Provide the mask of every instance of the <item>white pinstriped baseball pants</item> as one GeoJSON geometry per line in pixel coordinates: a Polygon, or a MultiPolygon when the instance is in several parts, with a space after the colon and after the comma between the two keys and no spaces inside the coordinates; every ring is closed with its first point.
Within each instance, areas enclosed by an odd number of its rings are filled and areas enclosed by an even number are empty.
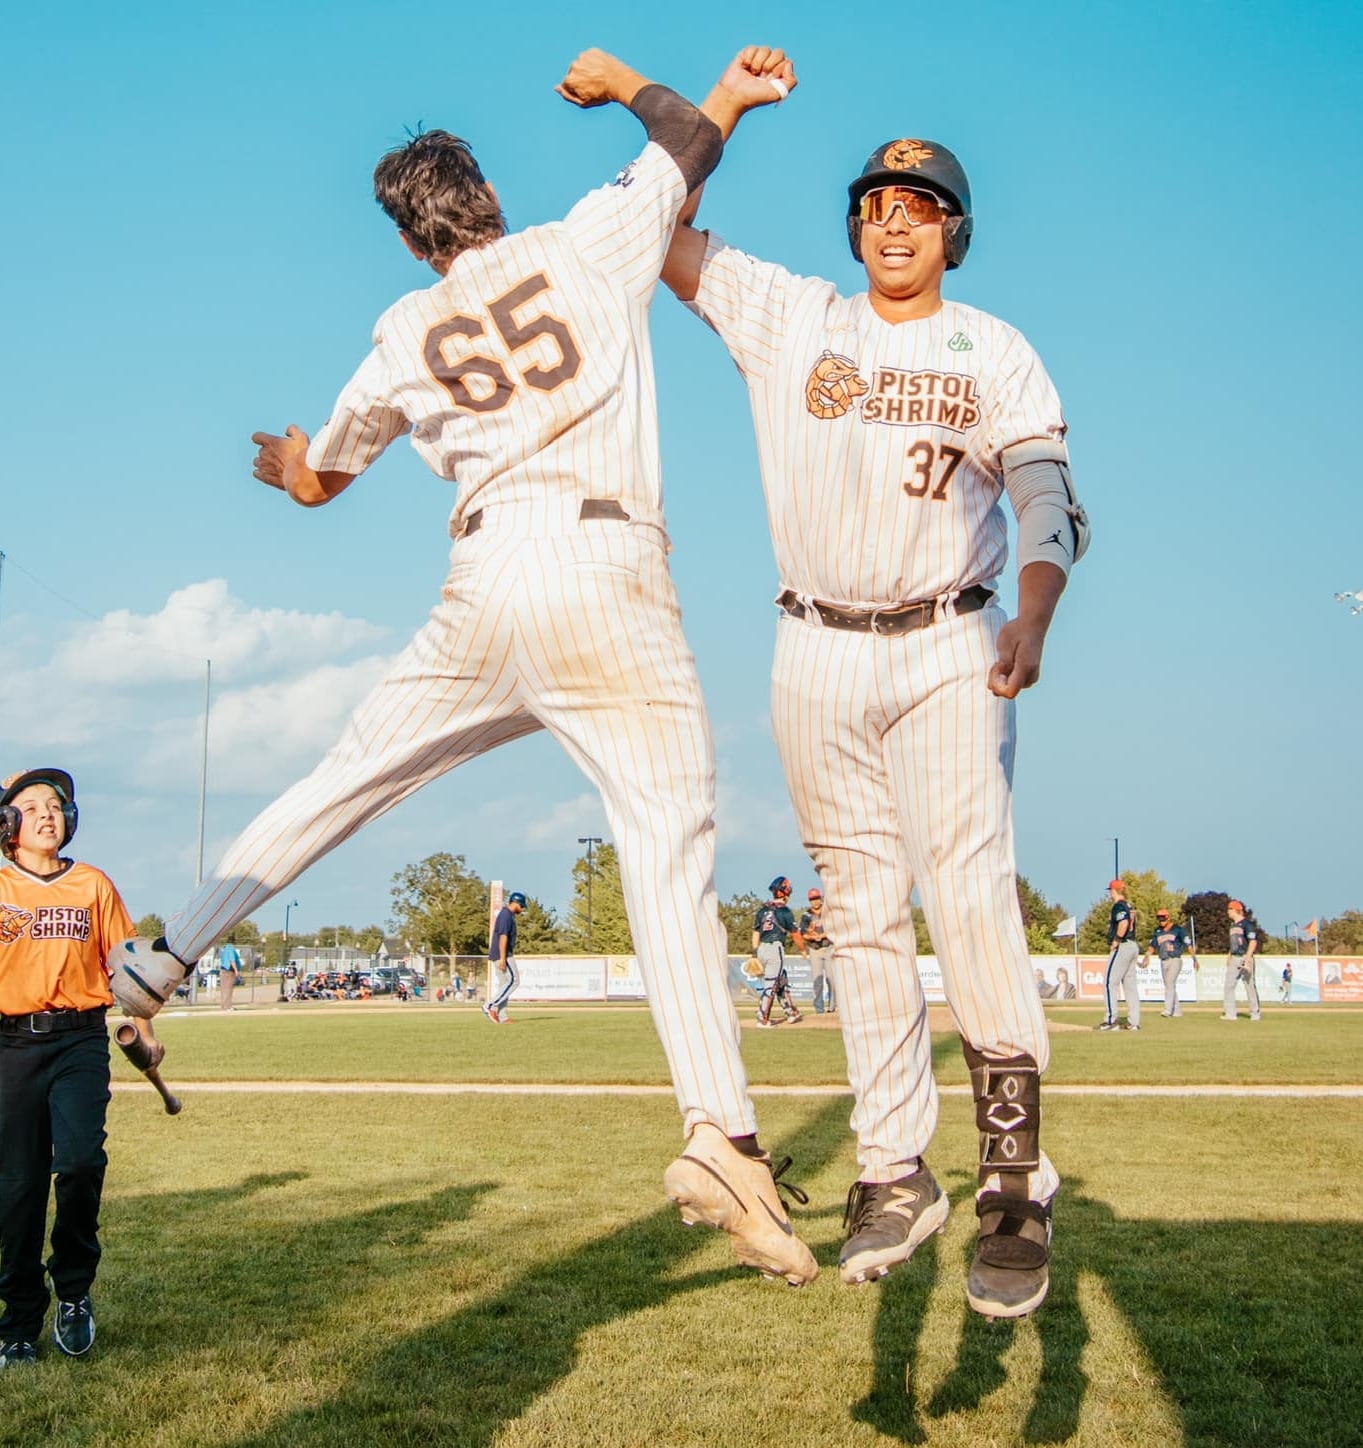
{"type": "Polygon", "coordinates": [[[1004,614],[992,607],[890,639],[780,617],[773,674],[773,727],[804,844],[820,874],[825,901],[825,927],[834,940],[832,971],[855,1105],[852,1119],[863,1181],[892,1181],[928,1148],[939,1115],[926,1008],[917,972],[910,894],[916,883],[942,970],[945,992],[959,1034],[991,1058],[1031,1054],[1043,1071],[1050,1058],[1044,1016],[1032,974],[1016,893],[1011,813],[1015,707],[987,692],[985,682],[1004,614]]]}
{"type": "Polygon", "coordinates": [[[430,780],[508,741],[546,727],[601,792],[619,859],[626,904],[653,1018],[666,1053],[686,1127],[710,1121],[731,1135],[752,1133],[757,1127],[739,1049],[739,1026],[727,983],[727,950],[714,881],[715,770],[712,737],[691,652],[685,641],[661,530],[613,521],[577,522],[575,501],[559,532],[527,537],[512,505],[485,508],[480,530],[455,542],[442,601],[387,675],[357,708],[338,743],[311,774],[256,817],[166,931],[171,950],[188,961],[338,844],[430,780]]]}

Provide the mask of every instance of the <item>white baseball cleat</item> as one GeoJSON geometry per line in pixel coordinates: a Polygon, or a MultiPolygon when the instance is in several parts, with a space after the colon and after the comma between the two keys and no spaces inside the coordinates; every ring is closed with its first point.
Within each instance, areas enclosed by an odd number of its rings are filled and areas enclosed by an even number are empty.
{"type": "MultiPolygon", "coordinates": [[[[768,1154],[752,1158],[741,1153],[718,1127],[705,1122],[694,1129],[683,1154],[669,1165],[663,1178],[667,1195],[679,1208],[683,1222],[689,1226],[703,1223],[727,1232],[739,1262],[797,1287],[814,1281],[819,1268],[807,1246],[795,1235],[775,1180],[790,1162],[787,1158],[774,1174],[768,1154]]],[[[800,1200],[804,1193],[787,1187],[800,1200]]]]}

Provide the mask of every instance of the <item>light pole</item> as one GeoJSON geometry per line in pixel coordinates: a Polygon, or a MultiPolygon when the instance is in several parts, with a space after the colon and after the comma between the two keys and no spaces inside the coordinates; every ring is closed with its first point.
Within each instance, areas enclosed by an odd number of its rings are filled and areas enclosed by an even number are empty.
{"type": "Polygon", "coordinates": [[[1289,933],[1292,940],[1294,953],[1300,952],[1300,944],[1298,933],[1300,926],[1300,922],[1294,921],[1289,923],[1285,928],[1285,934],[1289,933]]]}
{"type": "Polygon", "coordinates": [[[1110,837],[1114,846],[1114,862],[1113,879],[1120,879],[1119,850],[1119,839],[1116,837],[1110,837]]]}
{"type": "Polygon", "coordinates": [[[578,837],[578,843],[587,845],[587,950],[590,955],[592,947],[592,886],[594,871],[593,854],[594,847],[603,843],[600,837],[578,837]]]}
{"type": "MultiPolygon", "coordinates": [[[[295,899],[286,904],[281,964],[282,972],[287,973],[288,963],[289,917],[291,909],[298,907],[299,902],[295,899]]],[[[280,978],[283,979],[283,973],[280,978]]]]}

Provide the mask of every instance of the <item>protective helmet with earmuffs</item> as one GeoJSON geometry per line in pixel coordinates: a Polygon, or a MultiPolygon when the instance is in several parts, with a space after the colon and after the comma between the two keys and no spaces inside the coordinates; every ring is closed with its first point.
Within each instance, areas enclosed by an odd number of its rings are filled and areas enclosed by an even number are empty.
{"type": "Polygon", "coordinates": [[[64,834],[57,848],[63,848],[74,836],[79,821],[74,792],[74,783],[69,772],[54,768],[36,768],[14,774],[0,782],[0,847],[10,853],[18,838],[22,823],[21,811],[11,803],[19,793],[35,784],[47,784],[59,795],[64,824],[64,834]]]}

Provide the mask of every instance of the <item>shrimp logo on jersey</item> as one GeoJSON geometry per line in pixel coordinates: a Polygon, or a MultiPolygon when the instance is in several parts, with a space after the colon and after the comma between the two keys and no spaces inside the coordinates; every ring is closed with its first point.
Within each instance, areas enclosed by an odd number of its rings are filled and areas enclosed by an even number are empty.
{"type": "Polygon", "coordinates": [[[867,382],[859,375],[856,363],[849,359],[825,350],[810,372],[805,389],[806,409],[817,419],[824,420],[841,418],[851,411],[856,400],[870,390],[867,382]]]}
{"type": "Polygon", "coordinates": [[[0,945],[10,945],[22,938],[26,928],[33,918],[32,913],[0,901],[0,945]]]}
{"type": "Polygon", "coordinates": [[[914,169],[933,156],[934,152],[924,142],[914,139],[902,139],[888,145],[882,155],[882,163],[887,169],[906,170],[914,169]]]}

